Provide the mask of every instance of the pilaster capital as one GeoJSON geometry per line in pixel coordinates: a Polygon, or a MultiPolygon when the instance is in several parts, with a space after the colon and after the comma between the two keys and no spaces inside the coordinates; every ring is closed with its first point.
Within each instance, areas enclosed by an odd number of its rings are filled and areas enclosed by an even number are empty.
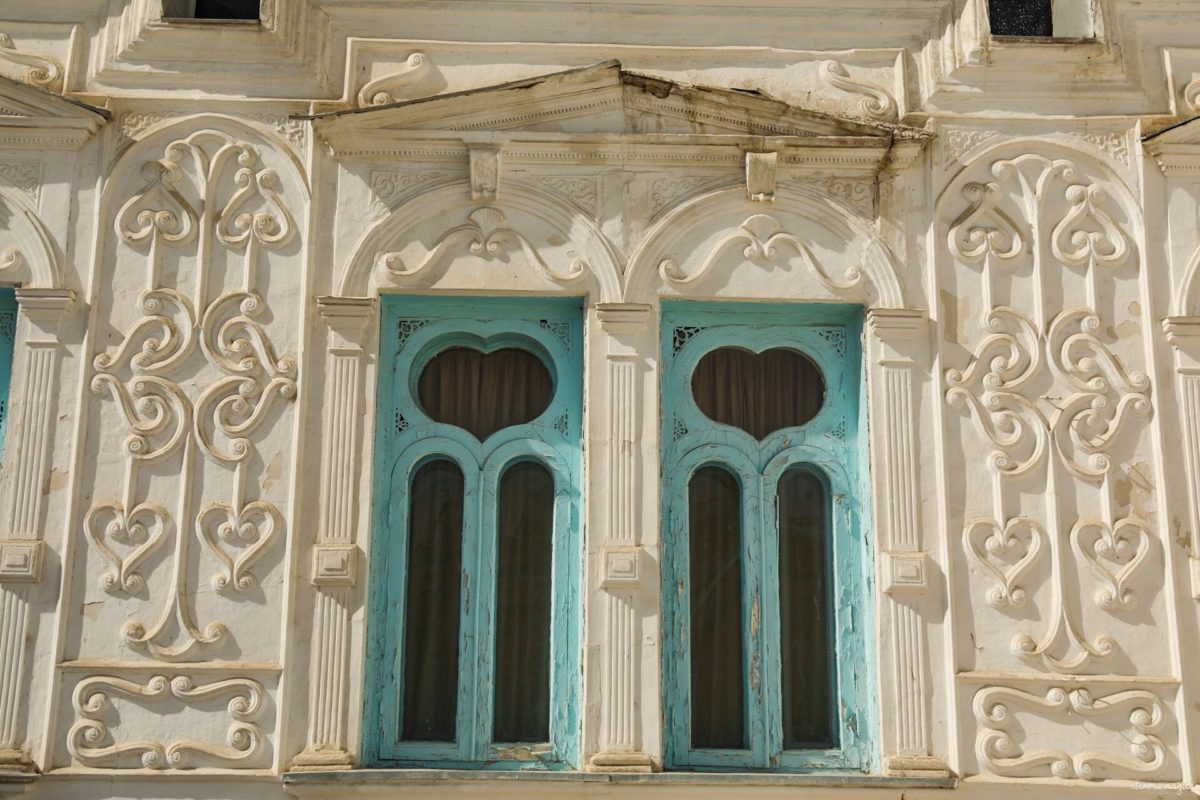
{"type": "Polygon", "coordinates": [[[876,349],[875,359],[880,365],[891,368],[912,369],[914,352],[924,332],[928,321],[923,311],[912,309],[872,308],[867,311],[867,326],[875,339],[882,347],[876,349]]]}
{"type": "Polygon", "coordinates": [[[1195,357],[1200,356],[1200,316],[1171,316],[1163,319],[1162,326],[1168,342],[1172,348],[1183,354],[1195,357]]]}
{"type": "Polygon", "coordinates": [[[56,339],[60,325],[74,307],[76,296],[72,289],[28,288],[18,288],[15,293],[20,313],[29,320],[42,334],[56,339]]]}
{"type": "Polygon", "coordinates": [[[330,332],[329,344],[330,348],[345,347],[361,347],[364,336],[375,313],[378,304],[376,297],[359,297],[321,296],[316,299],[318,309],[330,332]]]}
{"type": "Polygon", "coordinates": [[[610,335],[617,336],[635,334],[643,330],[649,322],[653,314],[653,308],[650,304],[627,303],[601,303],[596,305],[597,316],[604,331],[610,335]]]}
{"type": "Polygon", "coordinates": [[[913,309],[872,308],[867,311],[867,323],[869,328],[878,339],[889,344],[900,344],[914,341],[923,331],[927,322],[925,311],[913,309]]]}

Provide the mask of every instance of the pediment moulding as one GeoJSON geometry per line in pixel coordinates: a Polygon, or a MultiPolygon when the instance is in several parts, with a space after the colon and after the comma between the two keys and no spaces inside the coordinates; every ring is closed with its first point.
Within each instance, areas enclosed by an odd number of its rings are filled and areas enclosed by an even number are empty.
{"type": "Polygon", "coordinates": [[[830,52],[761,47],[687,47],[576,43],[570,45],[534,42],[521,43],[522,63],[510,64],[511,44],[350,37],[347,41],[347,67],[342,99],[316,105],[320,112],[373,107],[436,94],[455,93],[479,87],[481,72],[493,83],[524,80],[611,59],[619,60],[627,69],[673,81],[762,93],[794,105],[802,105],[828,113],[871,121],[895,122],[907,112],[905,60],[901,48],[860,48],[830,52]]]}
{"type": "Polygon", "coordinates": [[[777,165],[795,167],[815,175],[875,175],[892,152],[918,151],[927,134],[915,128],[834,116],[751,93],[682,84],[629,72],[614,60],[595,65],[480,89],[426,97],[355,110],[329,112],[311,117],[316,133],[328,144],[335,158],[350,160],[459,160],[491,148],[501,153],[506,163],[547,164],[744,164],[746,152],[775,152],[777,165]]]}
{"type": "Polygon", "coordinates": [[[76,150],[107,122],[110,115],[106,110],[0,75],[0,149],[59,150],[76,150]]]}
{"type": "Polygon", "coordinates": [[[1200,175],[1200,126],[1197,122],[1197,117],[1193,116],[1185,121],[1165,126],[1146,134],[1141,141],[1146,152],[1151,155],[1162,173],[1169,177],[1186,177],[1193,178],[1200,175]]]}
{"type": "Polygon", "coordinates": [[[313,117],[315,131],[373,195],[372,203],[391,212],[360,239],[336,288],[343,296],[369,295],[368,286],[448,290],[467,289],[490,260],[529,290],[593,285],[601,302],[641,302],[658,287],[707,286],[717,292],[737,250],[768,273],[796,271],[814,281],[794,290],[818,296],[901,308],[904,294],[886,247],[874,237],[876,180],[882,169],[904,169],[920,155],[928,135],[912,128],[844,119],[739,92],[684,85],[628,73],[615,61],[499,86],[313,117]],[[612,168],[641,168],[632,196],[620,202],[652,206],[644,237],[627,228],[628,241],[610,244],[598,229],[585,242],[578,233],[616,212],[611,206],[599,215],[598,184],[612,168]],[[407,157],[392,170],[379,169],[387,160],[382,149],[407,157]],[[647,251],[647,243],[659,239],[673,251],[647,251]],[[697,242],[675,236],[681,230],[703,234],[697,242]],[[508,260],[526,261],[529,271],[517,270],[508,260]],[[694,215],[702,211],[707,224],[697,228],[694,215]],[[704,238],[713,231],[722,231],[721,241],[704,238]]]}

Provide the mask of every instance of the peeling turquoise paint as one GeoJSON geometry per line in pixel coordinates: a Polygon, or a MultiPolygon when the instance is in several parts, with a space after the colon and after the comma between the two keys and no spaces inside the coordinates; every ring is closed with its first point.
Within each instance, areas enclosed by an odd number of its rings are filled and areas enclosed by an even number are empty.
{"type": "Polygon", "coordinates": [[[579,299],[479,298],[387,295],[382,298],[380,356],[373,497],[363,758],[364,765],[515,769],[561,769],[578,767],[581,699],[582,455],[582,310],[579,299]],[[555,488],[551,641],[550,742],[540,743],[498,743],[491,741],[494,702],[493,679],[496,579],[496,493],[501,474],[510,464],[525,460],[538,460],[554,474],[555,488]],[[453,459],[464,472],[463,600],[461,604],[456,742],[450,743],[401,741],[403,636],[408,526],[408,487],[416,470],[435,456],[453,459]],[[503,429],[481,443],[463,429],[429,419],[414,398],[421,368],[438,352],[452,346],[469,346],[486,351],[517,346],[541,357],[555,380],[549,407],[532,422],[503,429]]]}
{"type": "Polygon", "coordinates": [[[664,649],[664,764],[669,768],[727,770],[874,770],[877,765],[874,646],[865,632],[874,629],[873,614],[866,409],[861,348],[862,308],[843,305],[773,305],[719,302],[663,301],[662,394],[664,649]],[[688,564],[688,482],[698,468],[714,464],[728,468],[741,482],[743,541],[743,625],[745,673],[761,668],[760,686],[745,686],[748,750],[693,749],[691,745],[688,564]],[[763,597],[778,597],[778,540],[775,519],[778,481],[787,469],[797,465],[812,471],[826,486],[830,509],[835,608],[834,628],[839,747],[825,750],[784,750],[781,699],[780,615],[778,601],[761,603],[761,625],[751,623],[751,607],[763,597]],[[760,352],[777,347],[801,350],[819,366],[826,383],[826,399],[819,414],[804,425],[777,431],[759,443],[743,431],[711,421],[698,410],[691,391],[691,376],[702,355],[724,345],[760,352]]]}
{"type": "Polygon", "coordinates": [[[10,407],[10,394],[17,313],[17,306],[14,289],[9,288],[0,288],[0,454],[3,450],[10,407]]]}

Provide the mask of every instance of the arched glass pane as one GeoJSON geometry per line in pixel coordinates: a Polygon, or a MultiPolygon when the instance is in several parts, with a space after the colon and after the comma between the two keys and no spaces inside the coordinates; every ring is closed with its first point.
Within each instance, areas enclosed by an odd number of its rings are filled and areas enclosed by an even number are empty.
{"type": "Polygon", "coordinates": [[[689,482],[690,630],[691,640],[691,738],[693,748],[746,749],[742,616],[741,537],[741,493],[739,481],[725,469],[712,466],[699,469],[689,482]]]}
{"type": "Polygon", "coordinates": [[[781,428],[800,426],[817,415],[824,401],[825,385],[819,369],[809,358],[796,350],[776,348],[759,353],[736,347],[721,347],[707,353],[698,361],[691,380],[693,396],[700,411],[712,420],[739,428],[760,441],[781,428]]]}
{"type": "Polygon", "coordinates": [[[421,372],[417,388],[419,404],[433,420],[463,428],[481,441],[502,428],[533,421],[547,408],[553,396],[553,380],[545,364],[534,354],[522,349],[506,348],[487,353],[469,347],[453,347],[440,352],[429,361],[421,372]]]}
{"type": "Polygon", "coordinates": [[[463,473],[457,464],[444,458],[421,465],[413,477],[410,492],[409,543],[404,631],[403,702],[402,738],[406,740],[451,742],[456,740],[464,490],[463,473]]]}
{"type": "Polygon", "coordinates": [[[498,485],[498,563],[496,620],[494,742],[539,743],[549,741],[550,684],[550,626],[552,595],[552,559],[555,487],[553,477],[544,465],[534,462],[520,462],[506,469],[498,485]]]}
{"type": "Polygon", "coordinates": [[[793,468],[782,476],[778,485],[778,509],[783,721],[784,749],[832,748],[837,746],[838,734],[835,722],[833,662],[833,592],[828,541],[829,500],[824,485],[818,477],[805,469],[793,468]]]}

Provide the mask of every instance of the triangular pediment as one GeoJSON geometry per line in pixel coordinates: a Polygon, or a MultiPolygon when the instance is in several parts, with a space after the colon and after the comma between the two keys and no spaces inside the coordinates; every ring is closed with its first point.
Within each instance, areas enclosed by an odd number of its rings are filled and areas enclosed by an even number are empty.
{"type": "Polygon", "coordinates": [[[615,60],[594,65],[499,85],[368,108],[334,112],[315,117],[319,129],[330,135],[353,132],[378,135],[390,132],[491,132],[504,134],[765,136],[778,137],[821,137],[891,141],[899,127],[842,118],[791,105],[759,93],[684,84],[627,71],[615,60]]]}
{"type": "Polygon", "coordinates": [[[106,111],[0,75],[0,146],[40,149],[74,149],[85,141],[107,121],[109,115],[106,111]]]}

